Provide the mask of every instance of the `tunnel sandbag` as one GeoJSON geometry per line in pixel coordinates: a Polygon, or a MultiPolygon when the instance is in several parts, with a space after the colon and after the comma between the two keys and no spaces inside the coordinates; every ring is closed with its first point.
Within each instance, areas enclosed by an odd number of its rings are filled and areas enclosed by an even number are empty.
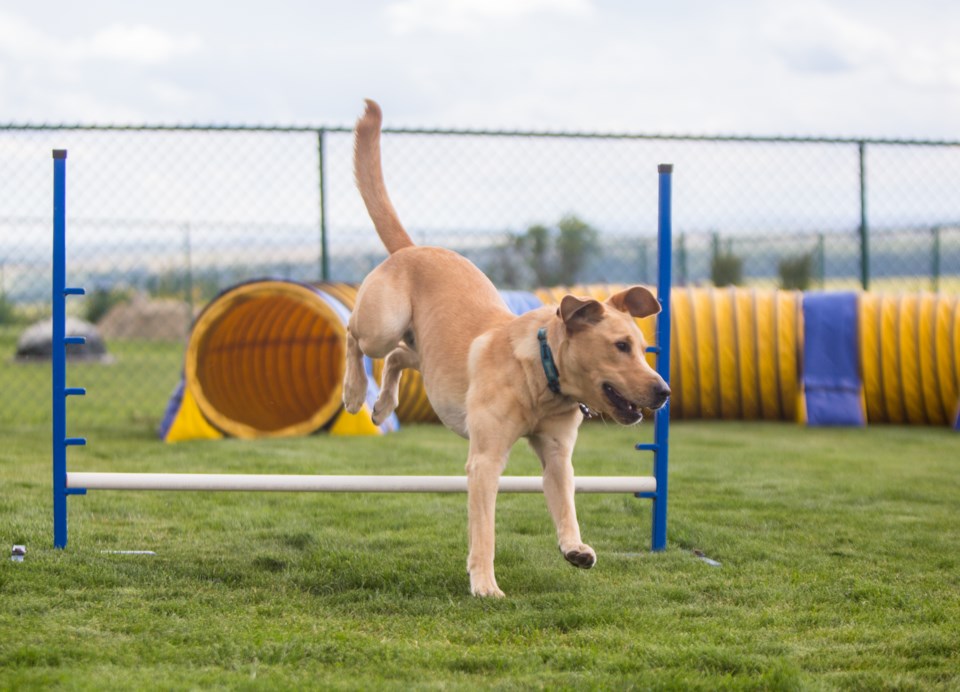
{"type": "Polygon", "coordinates": [[[498,292],[512,313],[518,316],[543,306],[543,301],[534,292],[515,290],[499,290],[498,292]]]}
{"type": "MultiPolygon", "coordinates": [[[[291,281],[264,280],[244,283],[227,290],[211,302],[196,320],[187,348],[184,371],[185,386],[202,415],[213,427],[227,435],[244,438],[306,435],[329,426],[338,426],[343,433],[377,432],[359,421],[347,422],[348,414],[342,411],[342,387],[346,324],[350,313],[338,299],[316,287],[291,281]]],[[[375,396],[375,389],[367,394],[375,396]]]]}
{"type": "Polygon", "coordinates": [[[800,301],[800,292],[734,288],[675,288],[672,292],[671,415],[677,418],[793,420],[797,415],[800,351],[802,347],[800,301]]]}
{"type": "Polygon", "coordinates": [[[955,423],[960,392],[960,298],[956,295],[925,293],[863,293],[860,300],[861,359],[864,377],[868,422],[875,423],[950,425],[955,423]]]}
{"type": "Polygon", "coordinates": [[[862,374],[858,311],[859,307],[859,295],[853,292],[812,292],[803,294],[802,306],[803,322],[803,355],[800,418],[810,426],[862,426],[866,424],[866,417],[862,374]]]}

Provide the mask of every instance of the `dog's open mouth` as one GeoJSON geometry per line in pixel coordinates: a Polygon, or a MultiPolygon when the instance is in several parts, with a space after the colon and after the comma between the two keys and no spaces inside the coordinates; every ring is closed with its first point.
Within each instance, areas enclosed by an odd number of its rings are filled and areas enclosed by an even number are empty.
{"type": "Polygon", "coordinates": [[[643,417],[640,407],[625,397],[614,387],[608,383],[604,383],[602,388],[607,399],[613,406],[613,414],[619,422],[628,425],[640,421],[643,417]]]}

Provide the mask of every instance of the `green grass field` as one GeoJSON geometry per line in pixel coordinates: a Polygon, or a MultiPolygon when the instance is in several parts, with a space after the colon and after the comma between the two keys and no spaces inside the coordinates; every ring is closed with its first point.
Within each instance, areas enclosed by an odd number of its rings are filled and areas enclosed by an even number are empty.
{"type": "MultiPolygon", "coordinates": [[[[78,404],[71,401],[69,423],[86,429],[89,425],[114,427],[122,435],[129,431],[146,432],[154,430],[161,419],[170,395],[179,380],[182,369],[184,345],[177,343],[119,339],[109,342],[109,352],[114,360],[109,364],[71,362],[66,370],[68,386],[81,386],[87,388],[87,395],[78,404]]],[[[20,327],[0,327],[0,383],[4,384],[5,398],[0,403],[0,427],[47,423],[50,418],[51,367],[49,361],[18,363],[13,360],[20,327]]]]}
{"type": "MultiPolygon", "coordinates": [[[[650,502],[622,496],[580,496],[578,505],[584,537],[598,551],[599,564],[591,571],[577,571],[560,558],[543,498],[533,495],[502,495],[498,505],[498,579],[508,598],[496,602],[468,595],[464,495],[175,494],[96,491],[70,499],[70,544],[65,552],[52,549],[48,428],[27,423],[6,430],[0,473],[0,544],[28,546],[24,563],[0,562],[0,689],[346,688],[809,689],[957,689],[960,685],[960,436],[944,428],[809,429],[789,424],[685,423],[673,425],[668,551],[649,554],[650,502]],[[153,550],[156,556],[110,555],[111,550],[153,550]],[[695,549],[723,564],[715,568],[695,557],[695,549]]],[[[387,438],[329,438],[160,444],[141,431],[103,425],[84,430],[90,446],[69,451],[73,470],[288,472],[293,473],[460,473],[466,444],[438,426],[412,426],[387,438]]],[[[583,475],[649,473],[649,457],[631,447],[652,430],[590,423],[582,432],[577,468],[583,475]]],[[[538,462],[525,447],[517,446],[509,473],[535,474],[538,462]]]]}

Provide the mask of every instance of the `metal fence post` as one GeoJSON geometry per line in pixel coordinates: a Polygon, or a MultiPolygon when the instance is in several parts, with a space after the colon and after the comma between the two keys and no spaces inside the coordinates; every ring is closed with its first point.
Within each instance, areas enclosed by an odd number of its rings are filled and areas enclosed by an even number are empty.
{"type": "Polygon", "coordinates": [[[688,264],[685,232],[681,232],[678,237],[677,244],[677,252],[679,281],[679,285],[684,286],[688,285],[688,264]]]}
{"type": "Polygon", "coordinates": [[[641,283],[648,284],[648,248],[646,240],[640,240],[638,250],[640,262],[640,277],[641,283]]]}
{"type": "Polygon", "coordinates": [[[816,273],[820,290],[824,290],[825,286],[826,266],[826,260],[825,237],[822,232],[817,234],[816,257],[816,273]]]}
{"type": "Polygon", "coordinates": [[[320,272],[322,281],[329,281],[330,277],[327,233],[326,214],[325,164],[325,130],[320,128],[317,132],[319,187],[319,219],[320,241],[320,272]]]}
{"type": "Polygon", "coordinates": [[[869,240],[866,203],[867,203],[865,159],[866,142],[860,141],[858,145],[859,162],[860,220],[859,234],[860,242],[860,254],[861,284],[864,291],[869,290],[870,273],[869,254],[869,240]]]}
{"type": "Polygon", "coordinates": [[[938,224],[932,227],[932,258],[931,275],[932,290],[936,293],[940,288],[941,262],[941,228],[938,224]]]}
{"type": "Polygon", "coordinates": [[[193,279],[192,256],[192,248],[191,227],[190,223],[184,223],[183,228],[184,253],[185,267],[185,275],[184,290],[186,303],[188,307],[188,313],[189,317],[187,321],[188,327],[188,333],[184,336],[189,336],[189,325],[192,321],[194,316],[194,298],[193,279]]]}

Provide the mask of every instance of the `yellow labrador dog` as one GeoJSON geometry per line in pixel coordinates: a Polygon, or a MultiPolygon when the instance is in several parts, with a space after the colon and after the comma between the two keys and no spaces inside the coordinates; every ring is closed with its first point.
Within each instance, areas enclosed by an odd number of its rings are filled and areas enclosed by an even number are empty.
{"type": "Polygon", "coordinates": [[[347,351],[343,393],[345,409],[355,413],[363,406],[368,385],[362,357],[385,358],[382,387],[373,412],[375,422],[380,422],[396,408],[401,370],[412,367],[421,371],[426,395],[444,425],[470,441],[467,463],[469,552],[467,566],[473,595],[503,597],[494,575],[495,506],[499,480],[514,442],[525,436],[542,463],[544,496],[556,527],[560,551],[571,564],[588,569],[596,563],[595,550],[582,542],[575,509],[572,453],[583,416],[580,403],[627,426],[642,420],[641,408],[657,409],[665,403],[671,390],[645,360],[645,341],[634,319],[659,313],[660,305],[648,289],[636,285],[603,302],[566,295],[558,308],[545,306],[518,317],[512,314],[489,279],[467,259],[448,249],[415,246],[399,220],[386,191],[380,160],[381,109],[370,100],[355,129],[355,173],[359,191],[389,257],[366,277],[359,290],[347,330],[347,351]]]}

